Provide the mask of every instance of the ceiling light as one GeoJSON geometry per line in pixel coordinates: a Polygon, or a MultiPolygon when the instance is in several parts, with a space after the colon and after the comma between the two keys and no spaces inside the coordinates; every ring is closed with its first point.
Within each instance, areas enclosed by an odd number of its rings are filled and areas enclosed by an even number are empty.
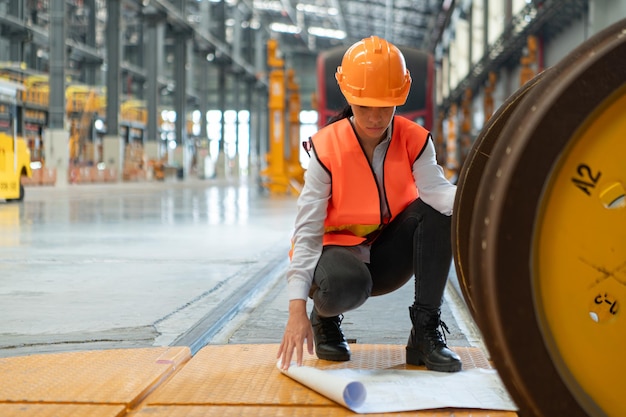
{"type": "Polygon", "coordinates": [[[323,7],[313,4],[309,4],[297,3],[296,10],[311,14],[316,14],[322,16],[335,16],[339,14],[337,8],[331,7],[323,7]]]}
{"type": "Polygon", "coordinates": [[[300,28],[294,25],[285,24],[283,23],[275,22],[270,24],[270,29],[275,32],[286,33],[296,34],[301,32],[300,28]]]}
{"type": "Polygon", "coordinates": [[[282,12],[284,8],[282,2],[279,0],[254,0],[253,5],[254,9],[263,10],[268,10],[278,12],[282,12]]]}
{"type": "Polygon", "coordinates": [[[319,27],[308,27],[308,33],[315,36],[320,37],[330,38],[337,39],[346,39],[346,32],[342,30],[330,29],[319,27]]]}

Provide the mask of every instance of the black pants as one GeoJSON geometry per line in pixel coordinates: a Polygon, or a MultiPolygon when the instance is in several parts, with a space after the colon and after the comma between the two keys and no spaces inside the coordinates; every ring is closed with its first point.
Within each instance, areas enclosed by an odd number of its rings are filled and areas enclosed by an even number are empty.
{"type": "Polygon", "coordinates": [[[430,310],[440,309],[452,258],[451,237],[451,218],[440,213],[419,199],[412,203],[385,228],[371,246],[370,264],[362,262],[349,249],[339,246],[325,246],[314,273],[314,280],[310,296],[319,315],[323,317],[335,316],[359,307],[371,296],[386,294],[402,287],[411,277],[415,275],[415,304],[430,310]]]}

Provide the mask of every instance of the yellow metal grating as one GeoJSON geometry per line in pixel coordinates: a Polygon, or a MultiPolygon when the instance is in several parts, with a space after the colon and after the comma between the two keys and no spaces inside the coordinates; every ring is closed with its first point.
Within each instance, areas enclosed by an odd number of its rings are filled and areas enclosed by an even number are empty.
{"type": "Polygon", "coordinates": [[[147,404],[209,404],[232,405],[282,405],[287,404],[298,405],[335,405],[323,396],[297,383],[292,383],[290,378],[280,374],[276,367],[276,356],[278,345],[212,345],[201,349],[184,368],[179,371],[170,381],[152,394],[147,400],[147,404]],[[289,389],[284,389],[287,382],[289,389]]]}
{"type": "Polygon", "coordinates": [[[27,403],[85,403],[124,404],[131,405],[141,399],[166,377],[191,357],[189,348],[184,347],[169,348],[123,349],[35,355],[0,359],[0,369],[2,369],[2,383],[0,383],[0,403],[14,402],[27,403]]]}
{"type": "Polygon", "coordinates": [[[106,417],[121,417],[125,415],[127,408],[123,405],[106,405],[102,404],[98,405],[86,404],[41,404],[26,403],[22,404],[0,404],[0,416],[5,417],[106,417]]]}
{"type": "MultiPolygon", "coordinates": [[[[142,409],[136,413],[129,414],[129,417],[352,417],[360,415],[338,405],[326,407],[312,406],[294,406],[286,405],[281,407],[277,406],[150,406],[142,409]]],[[[516,417],[517,413],[499,411],[481,410],[473,410],[444,409],[440,410],[433,410],[405,412],[361,414],[368,417],[516,417]]]]}
{"type": "MultiPolygon", "coordinates": [[[[152,416],[175,417],[222,417],[239,416],[262,417],[307,417],[348,416],[354,413],[281,374],[276,367],[277,344],[265,345],[221,345],[207,346],[192,359],[188,347],[133,349],[63,353],[0,359],[2,378],[0,385],[0,417],[36,416],[40,417],[75,416],[106,417],[135,417],[152,416]]],[[[353,359],[348,362],[327,362],[307,354],[304,364],[322,369],[346,368],[417,369],[405,364],[404,346],[384,345],[353,345],[353,359]]],[[[516,413],[499,411],[443,409],[392,414],[398,417],[413,416],[430,417],[516,417],[516,413]]],[[[489,367],[489,363],[480,350],[471,348],[453,348],[463,358],[465,370],[476,366],[489,367]]],[[[381,414],[368,414],[373,417],[381,414]]]]}
{"type": "MultiPolygon", "coordinates": [[[[278,345],[267,345],[218,345],[205,347],[170,380],[147,398],[142,409],[132,416],[166,416],[173,417],[218,416],[222,417],[237,416],[345,416],[356,414],[282,374],[276,369],[276,356],[278,345]]],[[[352,345],[352,360],[347,362],[332,362],[320,360],[313,356],[306,354],[304,364],[322,369],[350,368],[371,369],[422,369],[405,364],[404,346],[386,345],[357,345],[352,345]]],[[[393,413],[394,416],[449,417],[515,417],[517,413],[485,410],[429,410],[420,412],[393,413]]],[[[453,348],[463,358],[465,370],[481,365],[489,369],[489,363],[480,350],[475,348],[453,348]]],[[[367,414],[374,417],[378,414],[367,414]]]]}

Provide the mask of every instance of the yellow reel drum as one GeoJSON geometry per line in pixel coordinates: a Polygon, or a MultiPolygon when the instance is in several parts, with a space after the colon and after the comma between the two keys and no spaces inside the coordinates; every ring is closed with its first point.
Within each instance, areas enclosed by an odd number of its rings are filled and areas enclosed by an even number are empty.
{"type": "Polygon", "coordinates": [[[520,416],[626,417],[626,358],[623,353],[626,339],[626,210],[624,192],[626,184],[626,20],[615,24],[586,41],[546,74],[539,85],[526,93],[507,120],[479,177],[475,203],[471,217],[466,270],[473,285],[471,295],[488,350],[508,390],[519,407],[520,416]]]}

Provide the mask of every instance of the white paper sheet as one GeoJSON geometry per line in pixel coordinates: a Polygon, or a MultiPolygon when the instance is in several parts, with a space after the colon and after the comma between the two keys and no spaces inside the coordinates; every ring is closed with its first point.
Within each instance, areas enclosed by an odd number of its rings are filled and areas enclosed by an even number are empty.
{"type": "Polygon", "coordinates": [[[408,411],[450,407],[457,408],[469,408],[516,411],[517,407],[512,401],[495,370],[477,368],[454,373],[447,373],[418,370],[371,370],[349,369],[321,370],[305,366],[297,367],[294,362],[288,371],[280,371],[293,379],[357,413],[374,413],[408,411]]]}

